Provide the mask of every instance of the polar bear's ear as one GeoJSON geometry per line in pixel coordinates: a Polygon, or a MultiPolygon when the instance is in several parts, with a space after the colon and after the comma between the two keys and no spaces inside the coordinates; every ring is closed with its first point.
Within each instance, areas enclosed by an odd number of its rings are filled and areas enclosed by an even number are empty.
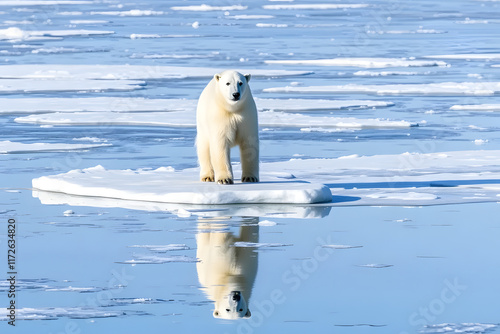
{"type": "Polygon", "coordinates": [[[251,75],[249,74],[245,74],[244,77],[246,78],[247,82],[249,82],[251,78],[251,75]]]}
{"type": "Polygon", "coordinates": [[[220,81],[218,80],[222,77],[221,76],[220,74],[215,74],[214,77],[216,81],[220,81]]]}
{"type": "Polygon", "coordinates": [[[248,309],[244,317],[245,318],[250,318],[251,317],[251,313],[249,309],[248,309]]]}

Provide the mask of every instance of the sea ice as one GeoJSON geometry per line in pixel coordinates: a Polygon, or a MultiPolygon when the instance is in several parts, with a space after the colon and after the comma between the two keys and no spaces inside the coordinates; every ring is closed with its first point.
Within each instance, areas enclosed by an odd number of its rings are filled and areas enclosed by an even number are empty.
{"type": "MultiPolygon", "coordinates": [[[[64,98],[0,98],[0,113],[37,113],[60,112],[86,112],[101,111],[124,112],[132,112],[183,111],[194,113],[197,103],[197,99],[157,99],[135,98],[122,97],[118,98],[114,97],[64,98]]],[[[364,100],[329,100],[307,99],[269,99],[255,98],[258,109],[262,111],[266,110],[290,112],[302,112],[324,110],[336,110],[369,108],[394,106],[392,102],[364,100]]]]}
{"type": "MultiPolygon", "coordinates": [[[[16,118],[15,121],[19,123],[26,123],[50,125],[96,125],[103,124],[112,125],[145,126],[186,127],[194,128],[196,125],[196,116],[194,112],[178,111],[170,112],[117,113],[111,112],[86,112],[64,113],[37,114],[16,118]]],[[[380,119],[362,119],[350,117],[311,116],[300,114],[294,114],[279,112],[266,111],[264,112],[259,112],[259,127],[315,127],[319,126],[324,127],[361,129],[370,128],[406,128],[417,125],[406,121],[396,121],[380,119]]]]}
{"type": "Polygon", "coordinates": [[[413,60],[393,58],[335,58],[331,59],[303,60],[268,60],[264,63],[271,64],[300,65],[334,66],[347,66],[369,68],[405,67],[417,67],[440,66],[448,66],[445,62],[441,61],[419,60],[413,60]]]}
{"type": "Polygon", "coordinates": [[[118,170],[107,170],[100,166],[91,168],[80,170],[74,170],[67,173],[53,176],[45,176],[33,180],[33,187],[39,190],[50,191],[82,196],[96,196],[129,200],[159,202],[197,204],[264,203],[282,203],[307,204],[331,201],[331,191],[323,185],[296,181],[267,181],[256,183],[238,183],[228,186],[202,182],[198,181],[198,173],[194,171],[181,173],[162,170],[146,171],[118,170]]]}
{"type": "MultiPolygon", "coordinates": [[[[35,65],[29,64],[22,65],[3,65],[0,74],[0,78],[13,78],[18,79],[25,78],[78,79],[168,79],[197,78],[212,78],[216,73],[225,70],[221,68],[201,67],[191,67],[148,65],[87,65],[39,64],[35,65]]],[[[297,71],[262,69],[237,69],[238,71],[252,74],[252,76],[261,77],[292,76],[310,74],[310,71],[297,71]]],[[[0,29],[0,40],[2,35],[0,29]]]]}
{"type": "Polygon", "coordinates": [[[326,93],[337,94],[341,93],[362,94],[393,95],[427,95],[444,96],[448,95],[452,96],[456,95],[471,96],[490,96],[500,93],[500,82],[441,82],[443,83],[420,84],[403,84],[369,85],[353,84],[329,86],[289,86],[263,89],[263,92],[272,93],[326,93]]]}
{"type": "Polygon", "coordinates": [[[0,154],[13,153],[22,153],[54,151],[60,152],[61,151],[68,151],[81,150],[105,146],[109,146],[112,144],[107,144],[103,143],[99,144],[65,144],[43,143],[33,143],[29,144],[16,142],[6,141],[0,141],[0,154]]]}

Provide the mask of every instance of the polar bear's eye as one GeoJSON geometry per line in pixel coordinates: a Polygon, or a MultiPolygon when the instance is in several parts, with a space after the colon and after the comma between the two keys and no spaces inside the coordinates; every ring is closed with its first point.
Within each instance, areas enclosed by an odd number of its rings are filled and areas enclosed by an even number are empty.
{"type": "Polygon", "coordinates": [[[228,86],[231,84],[228,82],[225,84],[228,86]]]}
{"type": "Polygon", "coordinates": [[[243,85],[243,82],[240,82],[238,83],[240,87],[241,86],[243,85]]]}

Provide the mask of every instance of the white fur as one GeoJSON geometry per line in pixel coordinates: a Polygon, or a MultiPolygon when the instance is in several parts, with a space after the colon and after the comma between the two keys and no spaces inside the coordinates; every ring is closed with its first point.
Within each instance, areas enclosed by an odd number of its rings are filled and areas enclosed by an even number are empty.
{"type": "Polygon", "coordinates": [[[251,314],[249,307],[249,301],[256,275],[258,263],[257,254],[252,247],[233,247],[236,241],[258,242],[259,228],[257,224],[241,226],[239,239],[228,231],[217,231],[217,224],[200,223],[197,238],[197,269],[199,281],[208,298],[214,302],[213,316],[217,318],[230,319],[249,318],[251,314]],[[232,296],[239,295],[238,301],[232,296]]]}
{"type": "Polygon", "coordinates": [[[233,183],[233,174],[230,159],[230,148],[237,145],[240,147],[240,153],[242,169],[242,182],[259,182],[259,147],[257,109],[249,85],[250,75],[243,75],[235,71],[225,71],[220,74],[216,74],[203,91],[199,99],[197,109],[197,137],[196,141],[198,157],[200,168],[200,177],[202,181],[213,181],[223,184],[233,183]],[[239,98],[235,99],[235,94],[239,94],[239,98]]]}

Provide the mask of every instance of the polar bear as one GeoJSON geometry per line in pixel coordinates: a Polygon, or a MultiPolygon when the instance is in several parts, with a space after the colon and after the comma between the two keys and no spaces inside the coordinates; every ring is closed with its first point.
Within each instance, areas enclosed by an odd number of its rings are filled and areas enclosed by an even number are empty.
{"type": "Polygon", "coordinates": [[[233,174],[230,159],[230,148],[239,145],[242,170],[241,182],[259,182],[259,149],[257,109],[248,83],[251,78],[250,74],[244,75],[236,71],[228,70],[214,76],[200,95],[197,108],[197,135],[196,142],[198,158],[200,166],[200,177],[202,182],[216,182],[220,184],[233,184],[233,174]]]}
{"type": "Polygon", "coordinates": [[[234,319],[249,318],[251,314],[249,302],[258,267],[258,254],[254,251],[255,247],[234,247],[235,242],[239,241],[250,242],[258,242],[259,227],[257,223],[250,225],[245,224],[240,227],[240,234],[239,238],[229,231],[220,229],[220,224],[204,223],[199,223],[198,228],[199,232],[197,236],[197,271],[199,281],[208,298],[213,301],[215,308],[212,315],[216,318],[227,319],[234,319]]]}

